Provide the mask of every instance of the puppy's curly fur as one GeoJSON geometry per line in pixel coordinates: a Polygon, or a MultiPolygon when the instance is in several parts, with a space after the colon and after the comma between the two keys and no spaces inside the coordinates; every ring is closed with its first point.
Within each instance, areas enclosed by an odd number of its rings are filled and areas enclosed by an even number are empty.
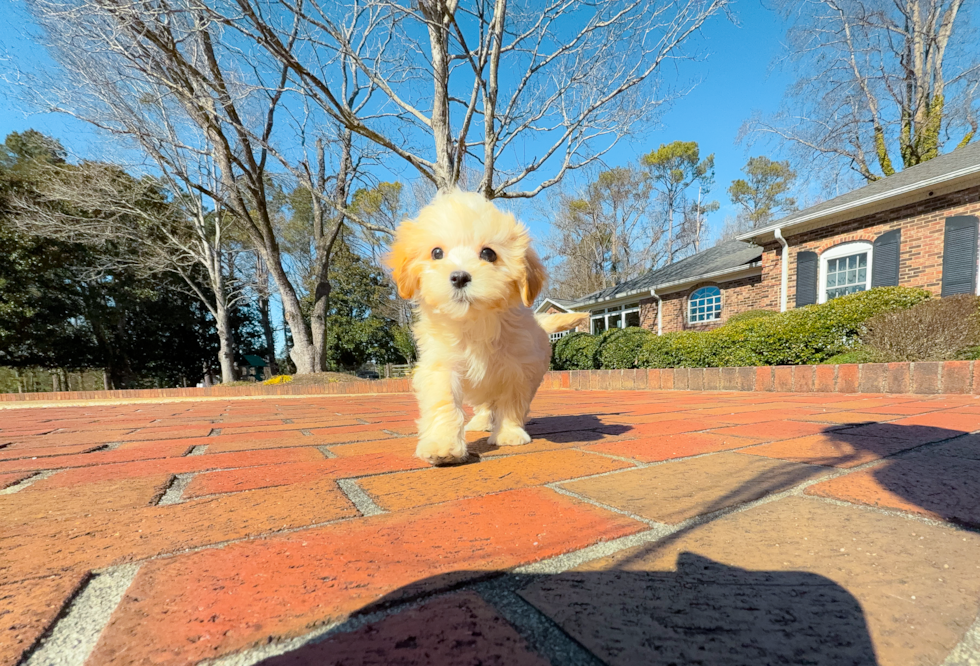
{"type": "Polygon", "coordinates": [[[529,308],[546,282],[546,270],[530,245],[528,230],[511,215],[500,211],[481,195],[454,191],[440,195],[413,220],[400,224],[390,253],[386,258],[401,297],[416,301],[417,320],[413,329],[419,348],[419,361],[412,382],[420,407],[418,457],[436,465],[461,463],[468,459],[465,430],[490,430],[489,443],[501,446],[523,445],[532,440],[524,429],[530,403],[549,365],[551,350],[548,333],[580,325],[589,315],[559,315],[549,318],[536,318],[529,308]],[[463,403],[475,406],[475,416],[464,426],[463,403]]]}

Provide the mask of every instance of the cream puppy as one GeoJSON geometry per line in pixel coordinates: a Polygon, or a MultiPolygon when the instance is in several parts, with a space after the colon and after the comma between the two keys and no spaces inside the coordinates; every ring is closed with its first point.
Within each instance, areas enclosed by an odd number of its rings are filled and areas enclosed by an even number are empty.
{"type": "Polygon", "coordinates": [[[551,350],[548,333],[582,324],[589,315],[561,315],[537,319],[529,308],[544,285],[547,273],[531,246],[527,228],[479,195],[457,191],[441,194],[413,220],[403,222],[398,228],[390,254],[386,258],[401,297],[416,302],[417,321],[413,329],[419,347],[419,362],[412,379],[420,410],[417,456],[435,465],[461,463],[468,458],[464,430],[490,430],[489,443],[501,446],[524,445],[532,440],[524,429],[530,403],[549,365],[551,350]],[[464,427],[464,402],[477,408],[472,421],[464,427]]]}

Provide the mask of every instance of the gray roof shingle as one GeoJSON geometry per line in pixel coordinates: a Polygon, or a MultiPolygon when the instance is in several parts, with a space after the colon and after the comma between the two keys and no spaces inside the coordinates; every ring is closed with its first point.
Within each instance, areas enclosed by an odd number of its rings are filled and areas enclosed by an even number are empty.
{"type": "Polygon", "coordinates": [[[980,172],[980,141],[958,149],[869,184],[800,211],[792,213],[776,221],[740,235],[739,239],[748,240],[780,228],[815,219],[827,214],[844,212],[849,208],[881,200],[917,189],[980,172]]]}
{"type": "Polygon", "coordinates": [[[632,292],[647,291],[652,288],[662,287],[684,281],[693,281],[700,277],[745,267],[761,258],[762,248],[753,244],[737,240],[725,242],[691,256],[654,270],[628,281],[585,296],[577,301],[578,305],[624,296],[632,292]]]}

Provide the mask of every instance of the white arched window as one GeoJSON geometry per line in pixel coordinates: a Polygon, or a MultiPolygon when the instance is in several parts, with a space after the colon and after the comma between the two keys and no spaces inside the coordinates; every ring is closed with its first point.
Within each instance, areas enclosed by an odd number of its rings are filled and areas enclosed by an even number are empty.
{"type": "Polygon", "coordinates": [[[698,289],[692,293],[689,299],[689,323],[696,323],[719,320],[721,317],[722,305],[720,289],[716,286],[706,286],[698,289]]]}
{"type": "Polygon", "coordinates": [[[837,297],[870,289],[873,243],[862,241],[857,241],[836,246],[824,252],[820,257],[820,265],[818,302],[822,303],[837,297]]]}

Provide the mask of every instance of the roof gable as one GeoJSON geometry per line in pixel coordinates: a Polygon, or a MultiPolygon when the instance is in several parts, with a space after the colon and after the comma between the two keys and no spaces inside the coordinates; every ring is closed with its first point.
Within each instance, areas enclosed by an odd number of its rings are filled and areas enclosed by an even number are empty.
{"type": "Polygon", "coordinates": [[[577,301],[568,299],[549,298],[551,297],[542,300],[540,304],[535,308],[534,312],[538,314],[546,312],[549,307],[554,307],[563,311],[564,312],[573,312],[573,307],[577,301]]]}

